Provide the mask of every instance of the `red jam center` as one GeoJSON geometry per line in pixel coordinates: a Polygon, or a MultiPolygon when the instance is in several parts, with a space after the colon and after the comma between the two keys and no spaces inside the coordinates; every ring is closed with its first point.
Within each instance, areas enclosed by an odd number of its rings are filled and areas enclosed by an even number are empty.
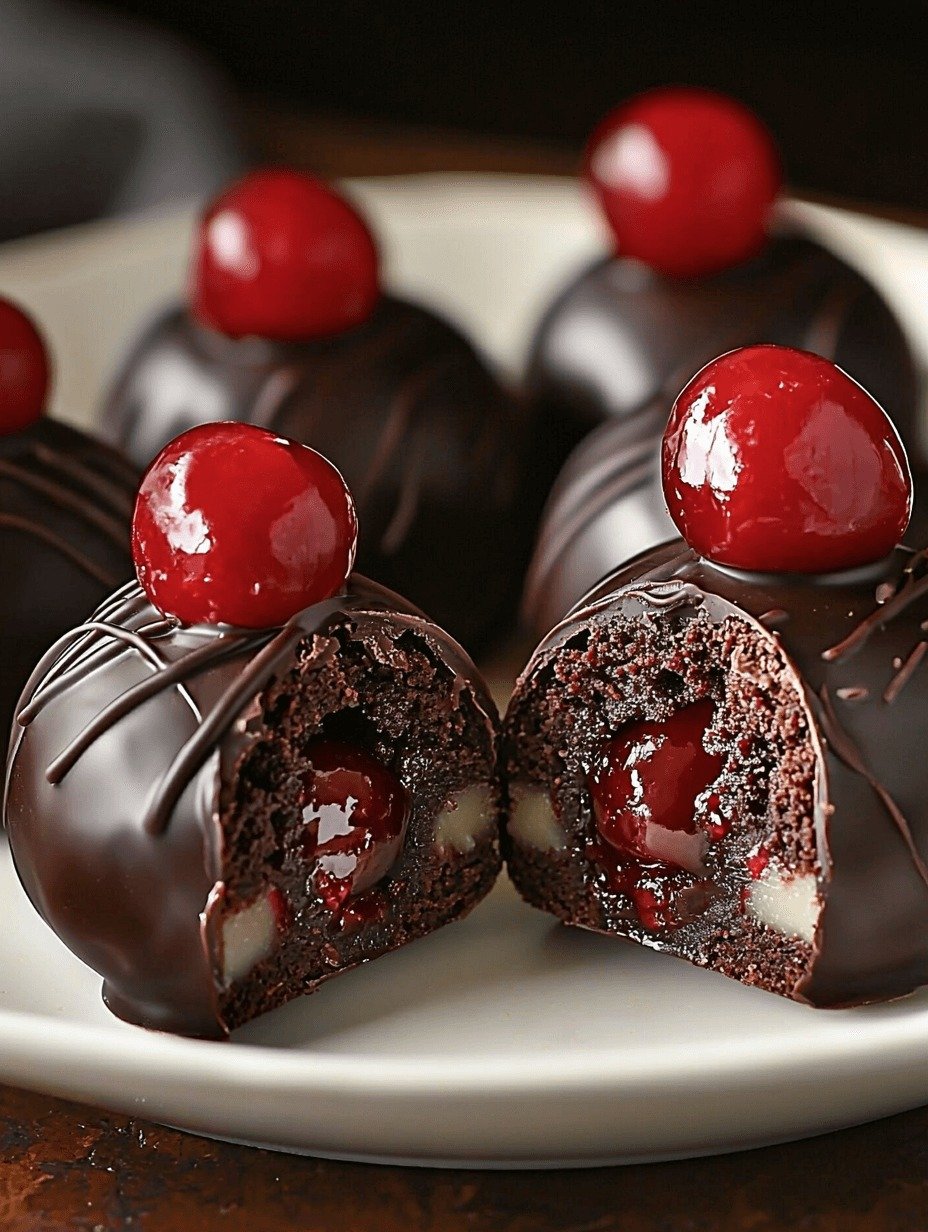
{"type": "Polygon", "coordinates": [[[302,792],[301,807],[305,825],[304,854],[316,864],[315,885],[329,909],[339,911],[349,896],[359,895],[373,887],[389,872],[399,854],[410,813],[410,794],[396,776],[368,752],[343,742],[322,739],[311,744],[307,756],[309,767],[301,776],[302,792]]]}
{"type": "MultiPolygon", "coordinates": [[[[723,758],[705,751],[703,736],[713,717],[712,701],[700,701],[661,721],[642,721],[631,724],[606,744],[588,778],[599,834],[613,848],[643,861],[654,861],[696,872],[700,871],[704,837],[696,831],[698,800],[721,773],[723,758]]],[[[704,801],[706,813],[710,811],[709,801],[704,801]]]]}

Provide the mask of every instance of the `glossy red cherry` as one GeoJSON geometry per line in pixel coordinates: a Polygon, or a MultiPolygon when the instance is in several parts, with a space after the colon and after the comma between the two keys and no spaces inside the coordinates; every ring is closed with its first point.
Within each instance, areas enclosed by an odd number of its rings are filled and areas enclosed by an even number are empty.
{"type": "Polygon", "coordinates": [[[661,721],[640,721],[629,725],[605,745],[589,775],[588,783],[599,833],[611,847],[641,860],[660,862],[699,872],[705,840],[696,830],[698,799],[722,772],[723,758],[705,750],[703,737],[714,713],[710,700],[692,704],[661,721]]]}
{"type": "Polygon", "coordinates": [[[370,230],[351,205],[321,180],[287,169],[265,169],[248,175],[217,198],[200,223],[194,247],[190,292],[191,310],[201,322],[233,338],[254,335],[271,339],[297,341],[334,334],[356,327],[369,317],[379,297],[378,255],[370,230]]]}
{"type": "Polygon", "coordinates": [[[773,346],[757,346],[730,352],[705,366],[677,397],[662,442],[663,495],[679,532],[698,553],[716,562],[754,571],[814,573],[843,570],[874,562],[888,554],[903,536],[911,513],[912,485],[906,454],[890,419],[870,395],[835,365],[811,353],[773,346]]]}
{"type": "Polygon", "coordinates": [[[43,340],[32,320],[19,308],[8,300],[0,299],[0,435],[8,435],[23,430],[37,420],[44,411],[50,376],[48,358],[43,340]]]}
{"type": "Polygon", "coordinates": [[[620,254],[636,258],[662,273],[679,278],[712,274],[750,259],[764,246],[769,212],[782,184],[781,167],[773,140],[758,119],[737,101],[702,89],[662,88],[640,95],[609,114],[594,132],[586,154],[585,171],[610,225],[620,254]]]}
{"type": "Polygon", "coordinates": [[[168,444],[145,473],[136,502],[132,532],[133,555],[139,580],[155,607],[185,623],[226,623],[249,629],[281,626],[297,612],[340,591],[351,569],[356,549],[357,525],[352,498],[339,472],[324,457],[305,446],[250,425],[222,422],[194,427],[168,444]]]}
{"type": "Polygon", "coordinates": [[[302,788],[301,807],[305,827],[304,852],[316,865],[315,883],[323,899],[332,910],[338,910],[350,895],[358,895],[376,885],[389,871],[399,855],[410,812],[410,793],[393,773],[367,751],[339,741],[321,739],[312,743],[307,752],[309,767],[301,777],[302,788]]]}

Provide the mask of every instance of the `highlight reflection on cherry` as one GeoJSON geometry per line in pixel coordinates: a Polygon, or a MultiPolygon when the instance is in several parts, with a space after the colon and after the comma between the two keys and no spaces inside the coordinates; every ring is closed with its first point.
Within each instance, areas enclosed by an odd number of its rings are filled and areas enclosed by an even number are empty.
{"type": "Polygon", "coordinates": [[[380,295],[378,249],[367,226],[349,202],[328,185],[310,175],[284,168],[264,168],[251,172],[214,199],[200,223],[195,242],[190,283],[191,308],[200,322],[233,338],[251,335],[286,341],[298,341],[331,335],[357,327],[370,316],[380,295]]]}
{"type": "Polygon", "coordinates": [[[335,911],[349,898],[375,886],[389,871],[399,855],[411,805],[409,792],[394,774],[367,751],[344,742],[322,739],[313,742],[307,751],[308,768],[301,777],[303,818],[305,829],[303,848],[307,859],[316,863],[316,885],[327,905],[335,911]]]}
{"type": "Polygon", "coordinates": [[[704,735],[713,718],[712,701],[699,701],[661,721],[644,720],[630,724],[605,745],[588,778],[599,834],[614,848],[644,861],[657,861],[699,872],[705,839],[696,829],[697,800],[722,772],[723,758],[704,749],[704,735]]]}
{"type": "Polygon", "coordinates": [[[225,623],[246,628],[268,628],[284,624],[296,613],[340,591],[352,567],[356,550],[357,522],[352,498],[338,470],[316,451],[253,425],[223,422],[197,426],[171,441],[150,466],[140,486],[133,517],[132,546],[138,578],[155,607],[185,623],[225,623]]]}
{"type": "Polygon", "coordinates": [[[675,401],[662,443],[663,492],[673,521],[692,548],[714,562],[756,571],[816,573],[848,569],[874,562],[887,555],[903,537],[911,513],[912,485],[907,459],[896,429],[878,403],[843,371],[817,355],[784,347],[758,346],[735,350],[711,362],[691,380],[675,401]]]}
{"type": "Polygon", "coordinates": [[[759,120],[739,102],[707,90],[673,87],[650,91],[630,100],[607,116],[592,135],[586,158],[586,175],[614,232],[619,255],[637,258],[658,271],[678,278],[711,274],[746,261],[760,251],[765,242],[768,215],[781,186],[780,162],[773,140],[759,120]]]}

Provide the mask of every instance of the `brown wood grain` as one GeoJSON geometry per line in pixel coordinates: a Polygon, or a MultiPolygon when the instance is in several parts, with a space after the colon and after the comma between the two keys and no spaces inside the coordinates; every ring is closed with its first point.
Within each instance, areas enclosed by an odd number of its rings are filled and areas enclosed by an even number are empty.
{"type": "Polygon", "coordinates": [[[9,1088],[0,1088],[0,1228],[7,1232],[49,1232],[63,1228],[92,1232],[381,1232],[795,1232],[923,1232],[928,1226],[928,1109],[806,1142],[712,1159],[632,1167],[562,1172],[488,1172],[390,1168],[320,1161],[231,1146],[9,1088]]]}

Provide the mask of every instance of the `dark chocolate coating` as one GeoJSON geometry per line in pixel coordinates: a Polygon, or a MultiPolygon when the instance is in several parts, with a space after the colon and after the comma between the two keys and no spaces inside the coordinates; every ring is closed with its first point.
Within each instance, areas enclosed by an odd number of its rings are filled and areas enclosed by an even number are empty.
{"type": "Polygon", "coordinates": [[[675,533],[661,490],[659,450],[669,410],[662,400],[656,400],[641,412],[602,424],[576,446],[558,476],[542,515],[534,551],[525,580],[522,605],[523,621],[539,638],[557,623],[597,581],[623,561],[668,538],[675,533]]]}
{"type": "MultiPolygon", "coordinates": [[[[624,561],[677,534],[662,494],[660,470],[660,446],[668,410],[658,399],[640,413],[605,423],[587,436],[572,452],[552,489],[542,517],[533,556],[526,577],[523,598],[523,619],[539,638],[556,623],[598,582],[624,561]]],[[[904,541],[915,546],[928,541],[928,469],[913,468],[915,499],[912,519],[904,541]]]]}
{"type": "MultiPolygon", "coordinates": [[[[560,619],[598,579],[632,556],[675,533],[660,492],[659,445],[673,399],[689,378],[718,354],[743,345],[771,343],[811,350],[832,360],[872,393],[894,420],[917,468],[923,456],[917,374],[908,343],[892,312],[874,288],[844,262],[809,240],[788,236],[773,241],[759,260],[711,279],[680,281],[663,278],[633,262],[613,259],[597,263],[563,294],[545,318],[534,344],[528,381],[544,421],[566,425],[577,444],[563,467],[543,515],[523,599],[524,619],[539,636],[560,619]]],[[[918,501],[911,542],[924,542],[925,517],[918,501]]]]}
{"type": "Polygon", "coordinates": [[[689,280],[666,278],[633,261],[613,257],[598,261],[562,293],[544,317],[532,346],[528,375],[529,391],[554,418],[572,422],[576,437],[608,419],[632,415],[661,395],[668,408],[677,392],[702,366],[725,351],[752,344],[770,343],[810,350],[830,358],[873,394],[895,421],[910,451],[919,455],[918,382],[910,347],[895,316],[875,288],[850,266],[810,239],[789,235],[772,239],[758,259],[713,277],[689,280]]]}
{"type": "Polygon", "coordinates": [[[106,403],[105,432],[143,466],[176,434],[205,421],[228,419],[256,423],[314,447],[338,465],[355,497],[360,525],[358,569],[410,598],[469,646],[480,645],[512,620],[544,492],[529,483],[523,458],[525,425],[521,406],[507,395],[463,336],[433,312],[391,297],[383,298],[368,323],[343,335],[294,345],[252,338],[233,340],[199,326],[183,308],[173,308],[150,327],[129,355],[106,403]]]}
{"type": "Polygon", "coordinates": [[[140,1025],[198,1036],[222,1037],[226,1032],[218,976],[223,879],[248,853],[230,845],[223,821],[237,790],[237,774],[259,740],[276,739],[265,723],[261,700],[298,662],[323,676],[346,638],[373,644],[384,672],[403,657],[400,643],[412,638],[452,680],[457,706],[477,715],[492,777],[496,711],[472,663],[454,641],[398,597],[354,574],[345,593],[309,608],[281,629],[255,632],[203,625],[184,627],[159,615],[135,584],[118,591],[92,618],[48,653],[27,685],[11,745],[4,816],[17,871],[36,909],[70,949],[104,977],[104,998],[116,1014],[140,1025]]]}
{"type": "Polygon", "coordinates": [[[65,424],[44,417],[25,430],[0,437],[0,724],[4,749],[18,696],[37,660],[53,641],[92,611],[116,587],[134,574],[129,548],[129,528],[138,477],[131,466],[113,450],[65,424]]]}
{"type": "Polygon", "coordinates": [[[772,640],[783,652],[799,696],[804,699],[817,758],[814,821],[822,871],[820,890],[825,902],[813,944],[811,967],[792,995],[818,1006],[837,1006],[899,997],[928,982],[928,777],[924,749],[924,727],[928,704],[928,633],[928,556],[901,548],[872,569],[815,578],[783,575],[749,575],[712,566],[677,539],[645,553],[597,585],[573,612],[541,642],[523,677],[528,678],[584,629],[622,614],[634,619],[686,621],[701,610],[716,625],[733,615],[752,622],[758,637],[772,640]]]}

